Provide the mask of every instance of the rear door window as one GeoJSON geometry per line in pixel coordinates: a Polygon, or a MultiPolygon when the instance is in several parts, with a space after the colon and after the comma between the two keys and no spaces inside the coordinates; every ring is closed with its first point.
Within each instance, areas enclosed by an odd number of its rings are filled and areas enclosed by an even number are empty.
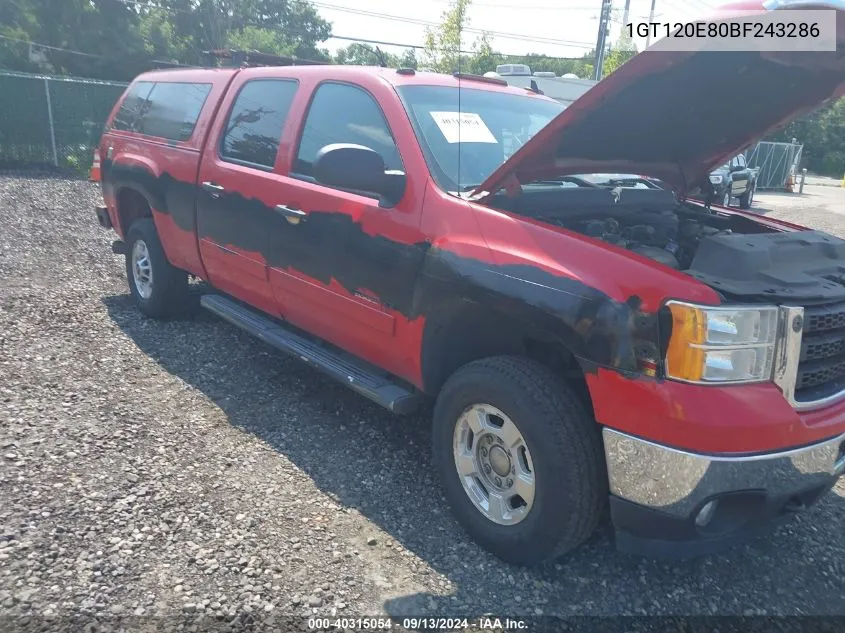
{"type": "Polygon", "coordinates": [[[186,141],[191,138],[199,116],[213,85],[205,83],[157,82],[147,98],[148,104],[142,113],[140,120],[136,125],[136,131],[146,135],[177,141],[186,141]]]}
{"type": "Polygon", "coordinates": [[[119,109],[112,123],[112,128],[117,130],[130,131],[134,131],[136,123],[140,115],[144,110],[147,103],[147,99],[154,84],[151,82],[137,82],[130,88],[119,109]]]}
{"type": "Polygon", "coordinates": [[[298,82],[294,80],[274,79],[260,79],[246,82],[236,98],[225,126],[220,147],[220,157],[226,161],[271,170],[274,166],[285,121],[298,86],[298,82]]]}

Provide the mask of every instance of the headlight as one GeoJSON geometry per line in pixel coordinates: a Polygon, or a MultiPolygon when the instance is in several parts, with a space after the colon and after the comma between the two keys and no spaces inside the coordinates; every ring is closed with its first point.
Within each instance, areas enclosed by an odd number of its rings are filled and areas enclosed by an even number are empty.
{"type": "Polygon", "coordinates": [[[777,334],[778,310],[776,306],[725,307],[705,307],[671,300],[667,305],[672,315],[672,331],[666,355],[666,377],[688,382],[707,383],[755,382],[771,380],[777,334]]]}
{"type": "Polygon", "coordinates": [[[723,180],[723,176],[719,175],[710,175],[709,178],[711,183],[716,184],[721,184],[723,180]]]}

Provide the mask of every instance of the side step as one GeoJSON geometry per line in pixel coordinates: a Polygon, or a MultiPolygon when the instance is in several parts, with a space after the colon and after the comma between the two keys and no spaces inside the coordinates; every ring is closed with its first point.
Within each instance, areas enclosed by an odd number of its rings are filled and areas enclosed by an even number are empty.
{"type": "Polygon", "coordinates": [[[395,413],[407,413],[415,409],[422,401],[423,395],[411,387],[406,387],[392,380],[389,375],[340,350],[335,350],[295,333],[272,319],[229,298],[214,294],[206,294],[201,297],[201,306],[282,351],[297,357],[359,393],[395,413]]]}

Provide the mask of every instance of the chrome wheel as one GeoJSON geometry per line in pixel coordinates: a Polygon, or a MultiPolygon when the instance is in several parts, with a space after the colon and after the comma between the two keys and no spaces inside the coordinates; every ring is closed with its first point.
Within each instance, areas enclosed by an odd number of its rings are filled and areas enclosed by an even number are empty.
{"type": "Polygon", "coordinates": [[[723,200],[723,206],[728,207],[730,206],[731,200],[732,199],[730,189],[726,192],[726,193],[723,200]]]}
{"type": "Polygon", "coordinates": [[[453,449],[455,465],[464,490],[477,509],[490,520],[501,525],[512,525],[521,522],[531,510],[535,494],[535,476],[533,464],[527,445],[518,428],[503,412],[489,405],[479,404],[467,408],[457,422],[454,430],[453,449]]]}
{"type": "Polygon", "coordinates": [[[138,294],[145,300],[151,297],[153,290],[153,273],[148,248],[144,241],[139,239],[134,242],[131,257],[131,266],[133,281],[138,294]]]}

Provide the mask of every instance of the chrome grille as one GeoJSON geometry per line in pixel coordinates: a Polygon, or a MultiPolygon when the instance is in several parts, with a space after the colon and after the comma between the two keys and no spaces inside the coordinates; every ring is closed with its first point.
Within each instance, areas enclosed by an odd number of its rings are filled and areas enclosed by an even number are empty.
{"type": "Polygon", "coordinates": [[[797,370],[794,399],[801,404],[827,398],[845,389],[845,302],[831,305],[808,307],[804,308],[804,320],[800,359],[797,370]]]}

